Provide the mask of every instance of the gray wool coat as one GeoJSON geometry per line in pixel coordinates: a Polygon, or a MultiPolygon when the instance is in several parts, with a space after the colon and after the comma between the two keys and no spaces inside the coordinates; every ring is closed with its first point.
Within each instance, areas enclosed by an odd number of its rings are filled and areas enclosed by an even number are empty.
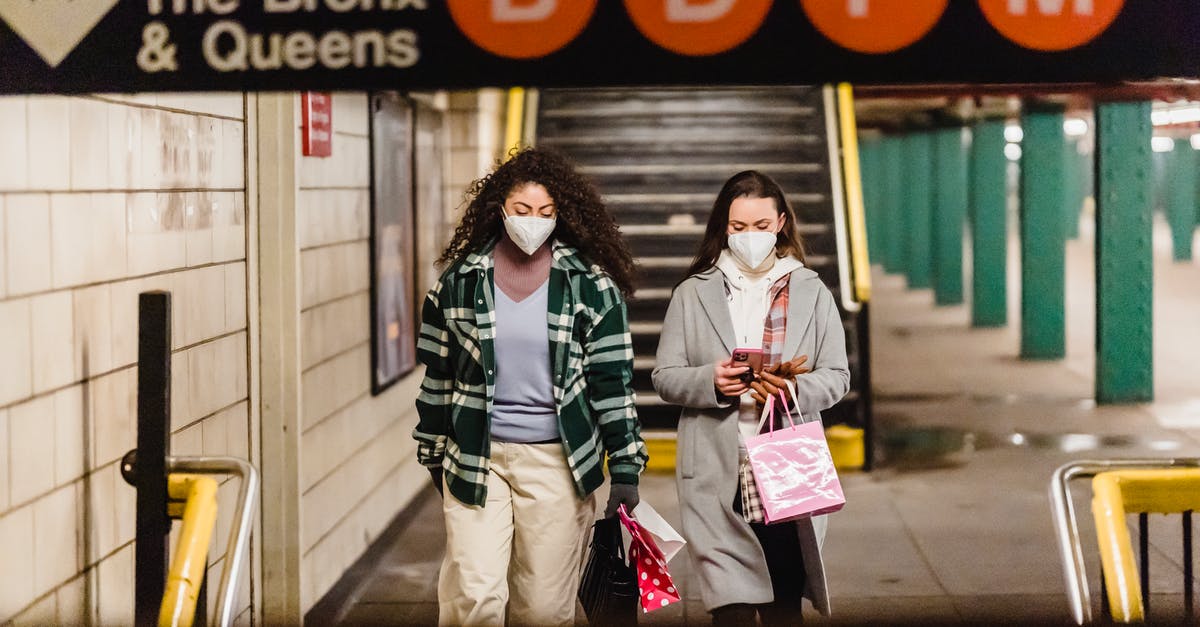
{"type": "MultiPolygon", "coordinates": [[[[682,530],[700,578],[702,600],[707,610],[733,603],[768,604],[774,597],[764,554],[750,526],[732,509],[738,483],[737,399],[718,398],[713,379],[715,362],[728,359],[736,347],[722,272],[715,268],[684,280],[675,290],[665,319],[652,378],[655,389],[664,400],[683,407],[678,429],[677,485],[682,517],[682,530]]],[[[811,269],[799,268],[790,275],[786,333],[782,357],[786,361],[806,354],[811,372],[796,377],[797,394],[805,420],[819,419],[819,412],[836,404],[850,388],[843,327],[833,296],[811,269]]],[[[807,578],[804,594],[822,614],[829,614],[829,599],[821,553],[827,522],[824,515],[796,521],[807,578]]]]}

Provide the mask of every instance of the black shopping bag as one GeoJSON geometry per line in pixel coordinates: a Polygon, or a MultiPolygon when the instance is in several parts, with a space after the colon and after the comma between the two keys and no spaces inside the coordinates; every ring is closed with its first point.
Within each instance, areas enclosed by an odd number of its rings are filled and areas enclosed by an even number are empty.
{"type": "Polygon", "coordinates": [[[587,562],[584,568],[578,596],[591,625],[635,625],[637,621],[637,609],[640,597],[634,567],[626,564],[621,537],[619,520],[614,517],[596,521],[587,562]]]}

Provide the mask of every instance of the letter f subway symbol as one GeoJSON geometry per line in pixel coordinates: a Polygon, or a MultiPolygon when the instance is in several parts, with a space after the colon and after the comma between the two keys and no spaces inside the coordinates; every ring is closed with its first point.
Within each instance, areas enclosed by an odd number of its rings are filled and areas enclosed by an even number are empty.
{"type": "Polygon", "coordinates": [[[582,32],[594,12],[597,0],[447,0],[452,19],[463,33],[476,45],[495,55],[516,59],[531,59],[545,56],[566,46],[582,32]]]}

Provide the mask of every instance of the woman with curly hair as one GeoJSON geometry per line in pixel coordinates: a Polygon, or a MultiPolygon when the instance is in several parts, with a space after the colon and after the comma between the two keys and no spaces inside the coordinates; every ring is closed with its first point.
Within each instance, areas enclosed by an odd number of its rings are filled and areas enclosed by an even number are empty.
{"type": "Polygon", "coordinates": [[[572,625],[585,538],[595,513],[594,491],[604,482],[602,466],[606,457],[611,484],[605,516],[613,516],[621,503],[631,510],[638,502],[638,480],[647,459],[630,387],[633,357],[624,299],[632,290],[632,258],[595,189],[560,155],[540,149],[524,149],[471,186],[466,213],[439,262],[448,266],[424,302],[417,356],[427,369],[417,404],[418,461],[428,468],[442,497],[447,543],[438,586],[440,625],[572,625]]]}

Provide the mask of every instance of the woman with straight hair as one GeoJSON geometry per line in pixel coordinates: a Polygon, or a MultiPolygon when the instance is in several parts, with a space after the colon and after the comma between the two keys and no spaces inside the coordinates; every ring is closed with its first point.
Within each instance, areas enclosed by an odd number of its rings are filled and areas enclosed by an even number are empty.
{"type": "Polygon", "coordinates": [[[820,613],[829,613],[829,599],[821,556],[826,521],[824,515],[767,525],[742,487],[748,476],[745,439],[756,436],[764,402],[775,402],[789,379],[796,389],[796,405],[806,420],[820,420],[820,411],[831,407],[848,392],[849,380],[844,333],[836,303],[815,272],[804,267],[804,251],[796,217],[779,185],[762,173],[747,170],[730,177],[717,196],[700,249],[685,279],[675,288],[663,326],[653,378],[654,387],[665,401],[683,407],[678,428],[677,486],[684,534],[699,574],[701,598],[715,625],[753,625],[757,614],[765,625],[790,625],[802,620],[802,599],[806,596],[820,613]],[[736,349],[762,349],[760,372],[731,358],[736,349]]]}
{"type": "Polygon", "coordinates": [[[628,250],[593,186],[559,154],[526,148],[470,187],[470,204],[440,262],[448,266],[424,302],[417,356],[427,369],[416,404],[420,421],[414,432],[419,462],[428,468],[442,497],[447,540],[438,586],[440,625],[573,625],[584,544],[595,515],[594,491],[604,482],[604,460],[612,483],[605,516],[613,516],[622,503],[631,511],[638,501],[638,480],[647,460],[631,389],[633,356],[624,297],[632,291],[633,266],[628,250]]]}

